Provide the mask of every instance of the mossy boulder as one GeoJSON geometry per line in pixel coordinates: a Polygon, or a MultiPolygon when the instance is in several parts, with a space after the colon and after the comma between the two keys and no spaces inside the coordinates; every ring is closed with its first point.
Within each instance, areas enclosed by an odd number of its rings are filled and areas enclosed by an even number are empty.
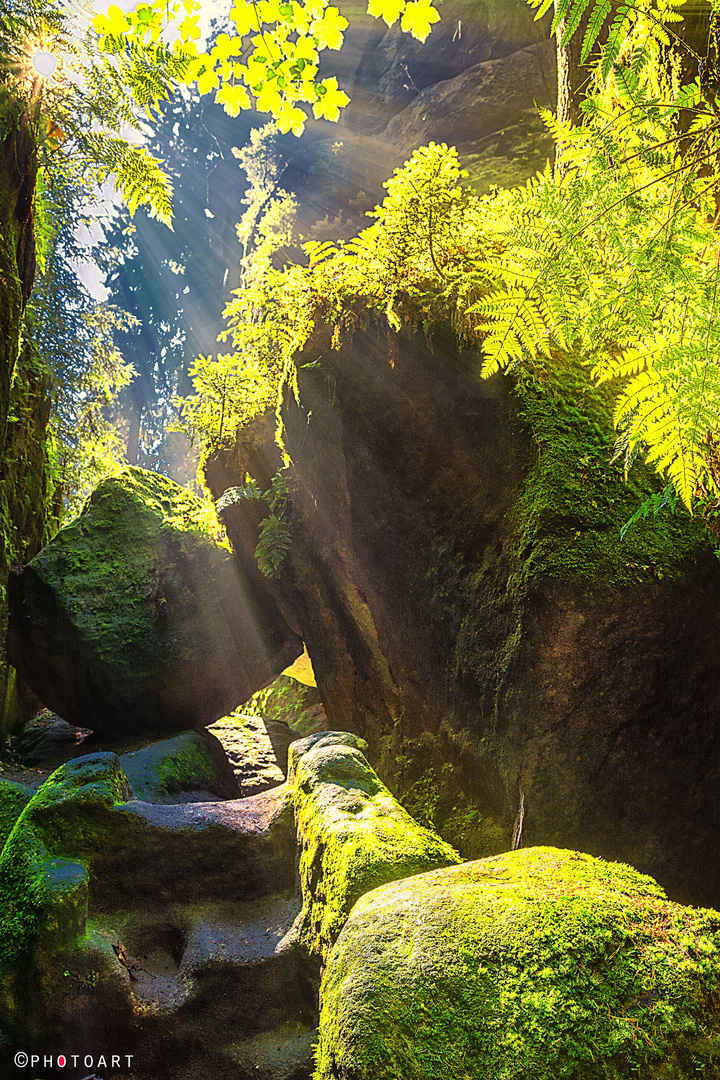
{"type": "Polygon", "coordinates": [[[627,866],[553,848],[533,848],[428,873],[373,890],[356,904],[328,960],[321,991],[322,1002],[316,1080],[558,1080],[666,1080],[720,1074],[720,1020],[715,1003],[720,975],[720,913],[671,904],[654,881],[627,866]]]}
{"type": "Polygon", "coordinates": [[[288,780],[294,802],[300,854],[299,868],[304,907],[298,932],[309,951],[324,959],[344,924],[353,905],[362,895],[383,883],[462,861],[456,851],[434,834],[416,823],[384,786],[363,755],[368,744],[349,732],[334,732],[314,734],[290,745],[288,780]]]}
{"type": "Polygon", "coordinates": [[[119,762],[138,798],[151,803],[167,804],[182,802],[240,798],[240,792],[235,775],[221,744],[215,736],[204,730],[200,732],[189,731],[119,756],[119,762]]]}
{"type": "Polygon", "coordinates": [[[280,673],[302,650],[302,642],[287,626],[270,596],[250,587],[242,570],[214,538],[203,503],[168,478],[136,468],[131,468],[103,481],[91,495],[81,515],[63,530],[11,583],[10,651],[13,663],[41,700],[71,723],[113,737],[148,731],[182,730],[206,725],[235,708],[280,673]]]}

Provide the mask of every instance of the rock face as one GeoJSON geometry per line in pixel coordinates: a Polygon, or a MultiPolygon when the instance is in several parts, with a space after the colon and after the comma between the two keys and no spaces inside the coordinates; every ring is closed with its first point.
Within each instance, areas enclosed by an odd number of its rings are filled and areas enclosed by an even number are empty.
{"type": "Polygon", "coordinates": [[[284,783],[287,774],[288,746],[301,736],[283,723],[253,715],[246,715],[239,711],[217,721],[209,730],[221,743],[234,774],[235,782],[242,797],[249,796],[284,783]]]}
{"type": "MultiPolygon", "coordinates": [[[[376,771],[414,816],[471,859],[509,849],[515,826],[524,844],[566,847],[629,863],[657,878],[674,900],[707,905],[720,901],[720,842],[714,825],[720,769],[719,567],[701,523],[683,517],[653,519],[619,539],[619,529],[651,489],[649,476],[636,466],[627,485],[613,457],[611,405],[573,362],[515,383],[479,379],[480,358],[438,335],[430,342],[371,325],[335,349],[321,330],[298,361],[300,405],[289,395],[284,409],[286,446],[293,463],[289,517],[293,542],[276,595],[307,644],[330,725],[355,731],[376,747],[376,771]]],[[[279,465],[272,418],[240,433],[234,456],[228,453],[208,472],[212,484],[240,484],[247,470],[264,488],[279,465]]],[[[227,513],[227,529],[233,543],[251,557],[257,534],[227,513]]]]}
{"type": "Polygon", "coordinates": [[[64,529],[10,584],[12,662],[41,700],[71,723],[112,738],[148,731],[171,731],[203,726],[224,715],[274,679],[302,650],[302,644],[281,617],[258,572],[250,579],[213,539],[203,521],[203,506],[195,497],[166,478],[134,467],[100,483],[80,517],[64,529]]]}
{"type": "Polygon", "coordinates": [[[569,1080],[576,1077],[690,1077],[696,1070],[716,1076],[720,1063],[720,1023],[711,1002],[720,976],[720,914],[671,905],[653,881],[626,867],[551,848],[535,848],[428,873],[373,890],[356,904],[329,959],[321,990],[322,1006],[316,1080],[442,1080],[448,1076],[482,1080],[494,1075],[509,1080],[569,1080]]]}

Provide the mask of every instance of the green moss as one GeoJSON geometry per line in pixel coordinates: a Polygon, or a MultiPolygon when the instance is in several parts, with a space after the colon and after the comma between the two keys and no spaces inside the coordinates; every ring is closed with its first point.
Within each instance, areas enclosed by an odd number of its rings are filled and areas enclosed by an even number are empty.
{"type": "Polygon", "coordinates": [[[311,734],[318,730],[318,717],[325,719],[319,692],[316,687],[306,685],[291,677],[281,675],[265,689],[259,691],[242,706],[243,713],[284,723],[304,736],[311,734]]]}
{"type": "Polygon", "coordinates": [[[174,802],[177,794],[201,790],[227,798],[237,798],[239,794],[236,780],[219,744],[207,733],[189,731],[123,755],[119,759],[120,765],[127,777],[134,792],[140,799],[151,802],[174,802]]]}
{"type": "Polygon", "coordinates": [[[25,955],[35,947],[40,936],[52,950],[73,947],[83,930],[87,903],[87,874],[83,863],[97,847],[98,832],[103,828],[102,818],[133,794],[114,754],[99,753],[72,761],[55,771],[26,804],[8,837],[0,859],[0,922],[4,931],[0,936],[0,975],[5,974],[25,955]]]}
{"type": "Polygon", "coordinates": [[[623,540],[619,532],[641,501],[660,488],[657,477],[639,462],[625,479],[622,464],[614,461],[616,435],[612,423],[613,392],[609,386],[596,387],[591,383],[587,369],[576,358],[564,357],[516,377],[514,392],[520,404],[520,415],[537,448],[537,457],[531,466],[514,513],[515,547],[520,563],[519,578],[526,582],[542,577],[579,580],[618,587],[646,584],[683,575],[691,561],[712,551],[712,543],[702,521],[683,512],[651,518],[629,530],[623,540]]]}
{"type": "Polygon", "coordinates": [[[0,784],[0,853],[7,839],[22,811],[35,793],[33,789],[28,786],[1,779],[0,784]]]}
{"type": "Polygon", "coordinates": [[[288,781],[294,801],[300,851],[299,869],[303,900],[303,909],[300,932],[302,941],[313,952],[324,958],[342,928],[352,906],[363,895],[380,884],[460,861],[458,853],[428,830],[417,824],[383,785],[363,755],[364,741],[349,733],[319,733],[290,745],[288,781]]]}
{"type": "Polygon", "coordinates": [[[316,1080],[532,1080],[653,1080],[717,1075],[720,1068],[720,1018],[713,1004],[720,976],[720,913],[670,904],[654,881],[626,866],[551,848],[534,848],[426,874],[379,888],[358,901],[331,955],[324,975],[316,1080]]]}
{"type": "MultiPolygon", "coordinates": [[[[70,620],[113,671],[126,672],[133,681],[149,668],[154,669],[157,648],[168,646],[164,629],[169,594],[178,611],[184,606],[191,612],[196,609],[192,583],[181,573],[168,574],[168,569],[156,561],[167,551],[169,560],[194,566],[199,556],[214,560],[220,542],[205,503],[166,477],[132,466],[102,481],[88,499],[81,515],[58,532],[56,543],[48,545],[32,563],[45,582],[53,588],[66,606],[70,620]]],[[[208,576],[217,571],[220,561],[204,567],[208,576]]]]}

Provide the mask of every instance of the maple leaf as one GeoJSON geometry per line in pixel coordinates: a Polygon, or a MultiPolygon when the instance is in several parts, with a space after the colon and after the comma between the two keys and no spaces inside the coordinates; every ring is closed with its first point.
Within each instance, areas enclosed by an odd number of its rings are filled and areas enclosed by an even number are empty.
{"type": "Polygon", "coordinates": [[[281,0],[259,0],[257,7],[261,22],[270,24],[281,21],[281,17],[280,8],[281,0]]]}
{"type": "Polygon", "coordinates": [[[393,24],[405,7],[405,0],[369,0],[367,10],[370,15],[376,18],[381,17],[389,26],[393,24]]]}
{"type": "Polygon", "coordinates": [[[401,22],[401,29],[405,32],[409,32],[417,39],[424,43],[430,32],[432,23],[437,22],[440,17],[439,13],[432,5],[429,0],[413,0],[406,5],[401,22]]]}
{"type": "Polygon", "coordinates": [[[225,83],[217,92],[215,98],[215,103],[220,104],[224,107],[224,111],[232,117],[238,116],[241,109],[249,109],[251,105],[249,97],[244,87],[225,83]]]}
{"type": "Polygon", "coordinates": [[[205,70],[197,79],[198,92],[203,95],[218,87],[219,83],[219,78],[209,57],[206,54],[200,58],[205,62],[205,70]]]}
{"type": "Polygon", "coordinates": [[[315,63],[318,59],[318,55],[311,39],[305,36],[299,36],[294,44],[292,56],[293,60],[303,59],[311,63],[315,63]]]}
{"type": "Polygon", "coordinates": [[[256,109],[261,112],[270,112],[273,116],[277,117],[280,111],[282,98],[277,88],[272,82],[266,82],[256,97],[256,109]]]}
{"type": "Polygon", "coordinates": [[[297,138],[302,134],[307,118],[305,113],[300,109],[294,106],[288,100],[284,100],[279,110],[275,115],[278,128],[281,133],[286,134],[290,129],[297,138]]]}
{"type": "Polygon", "coordinates": [[[236,55],[242,52],[242,40],[238,37],[231,39],[227,33],[220,33],[210,54],[213,60],[219,60],[223,61],[228,59],[230,55],[236,55]],[[240,45],[240,49],[236,49],[236,43],[240,45]]]}
{"type": "Polygon", "coordinates": [[[292,0],[293,17],[292,21],[297,32],[301,35],[307,34],[309,27],[310,19],[318,16],[321,12],[311,14],[308,10],[307,6],[303,6],[296,2],[296,0],[292,0]]]}
{"type": "Polygon", "coordinates": [[[311,25],[310,30],[316,42],[318,49],[330,48],[336,50],[341,48],[344,38],[343,31],[348,27],[348,20],[340,14],[338,8],[331,6],[326,8],[322,18],[314,21],[311,25]]]}
{"type": "Polygon", "coordinates": [[[93,27],[99,34],[103,35],[118,36],[124,33],[131,25],[124,13],[118,6],[113,4],[108,9],[107,15],[98,15],[92,22],[93,27]]]}
{"type": "Polygon", "coordinates": [[[251,30],[255,31],[259,30],[259,25],[257,15],[254,6],[241,0],[236,0],[229,14],[230,19],[235,25],[238,35],[243,36],[251,30]]]}
{"type": "Polygon", "coordinates": [[[196,20],[188,15],[177,27],[183,41],[186,42],[192,39],[196,39],[200,37],[201,32],[196,20]]]}
{"type": "Polygon", "coordinates": [[[325,78],[317,88],[317,92],[321,95],[313,105],[313,112],[316,119],[323,117],[329,121],[336,122],[339,116],[339,109],[346,106],[350,99],[344,91],[338,89],[337,77],[325,78]]]}

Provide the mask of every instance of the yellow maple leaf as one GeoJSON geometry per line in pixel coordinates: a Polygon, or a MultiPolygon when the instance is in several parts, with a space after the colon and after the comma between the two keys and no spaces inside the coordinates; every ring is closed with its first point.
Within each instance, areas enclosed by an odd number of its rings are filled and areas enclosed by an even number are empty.
{"type": "Polygon", "coordinates": [[[99,34],[103,35],[118,36],[124,33],[131,25],[124,13],[117,5],[111,4],[106,15],[100,15],[96,16],[92,23],[93,27],[99,34]]]}
{"type": "Polygon", "coordinates": [[[205,71],[197,77],[197,84],[199,93],[203,95],[218,87],[219,83],[218,75],[216,73],[212,62],[206,54],[198,58],[205,62],[205,71]]]}
{"type": "Polygon", "coordinates": [[[178,30],[183,41],[186,42],[190,40],[199,38],[201,33],[199,26],[197,24],[197,17],[187,16],[182,22],[178,24],[178,30]]]}
{"type": "Polygon", "coordinates": [[[269,112],[276,117],[279,113],[281,106],[281,96],[276,86],[271,82],[265,82],[256,98],[256,109],[261,112],[269,112]]]}
{"type": "Polygon", "coordinates": [[[311,38],[304,36],[299,36],[292,47],[292,60],[302,59],[314,64],[318,59],[318,55],[311,38]]]}
{"type": "Polygon", "coordinates": [[[376,18],[383,18],[386,23],[390,26],[394,23],[405,7],[405,0],[369,0],[367,10],[368,14],[376,18]]]}
{"type": "Polygon", "coordinates": [[[260,20],[264,23],[272,24],[281,21],[280,9],[281,0],[260,0],[257,4],[260,20]]]}
{"type": "Polygon", "coordinates": [[[216,94],[215,99],[215,103],[220,104],[224,107],[224,111],[229,115],[233,117],[238,116],[241,109],[249,109],[251,105],[249,97],[244,87],[225,83],[220,88],[216,94]]]}
{"type": "Polygon", "coordinates": [[[316,41],[318,49],[330,48],[336,50],[341,48],[344,38],[343,31],[348,27],[348,20],[340,14],[338,8],[329,5],[325,10],[321,19],[316,20],[311,24],[310,31],[316,41]]]}
{"type": "Polygon", "coordinates": [[[213,60],[226,60],[233,53],[231,38],[227,33],[220,33],[217,38],[214,46],[211,51],[210,55],[213,60]]]}
{"type": "Polygon", "coordinates": [[[323,79],[318,89],[320,95],[313,105],[313,112],[316,119],[323,117],[329,121],[336,122],[339,116],[339,109],[346,106],[350,99],[344,91],[338,89],[337,77],[323,79]],[[324,88],[321,92],[320,87],[324,88]]]}
{"type": "Polygon", "coordinates": [[[409,32],[417,39],[424,43],[430,32],[432,23],[437,22],[440,18],[438,11],[433,7],[429,0],[413,0],[406,5],[401,22],[401,29],[405,32],[409,32]]]}
{"type": "Polygon", "coordinates": [[[251,30],[257,31],[259,27],[257,14],[253,5],[242,0],[236,0],[231,10],[229,16],[231,20],[236,26],[237,34],[242,37],[251,30]]]}
{"type": "Polygon", "coordinates": [[[305,113],[285,99],[276,115],[276,120],[279,131],[284,134],[291,130],[297,138],[302,134],[307,118],[305,113]]]}

